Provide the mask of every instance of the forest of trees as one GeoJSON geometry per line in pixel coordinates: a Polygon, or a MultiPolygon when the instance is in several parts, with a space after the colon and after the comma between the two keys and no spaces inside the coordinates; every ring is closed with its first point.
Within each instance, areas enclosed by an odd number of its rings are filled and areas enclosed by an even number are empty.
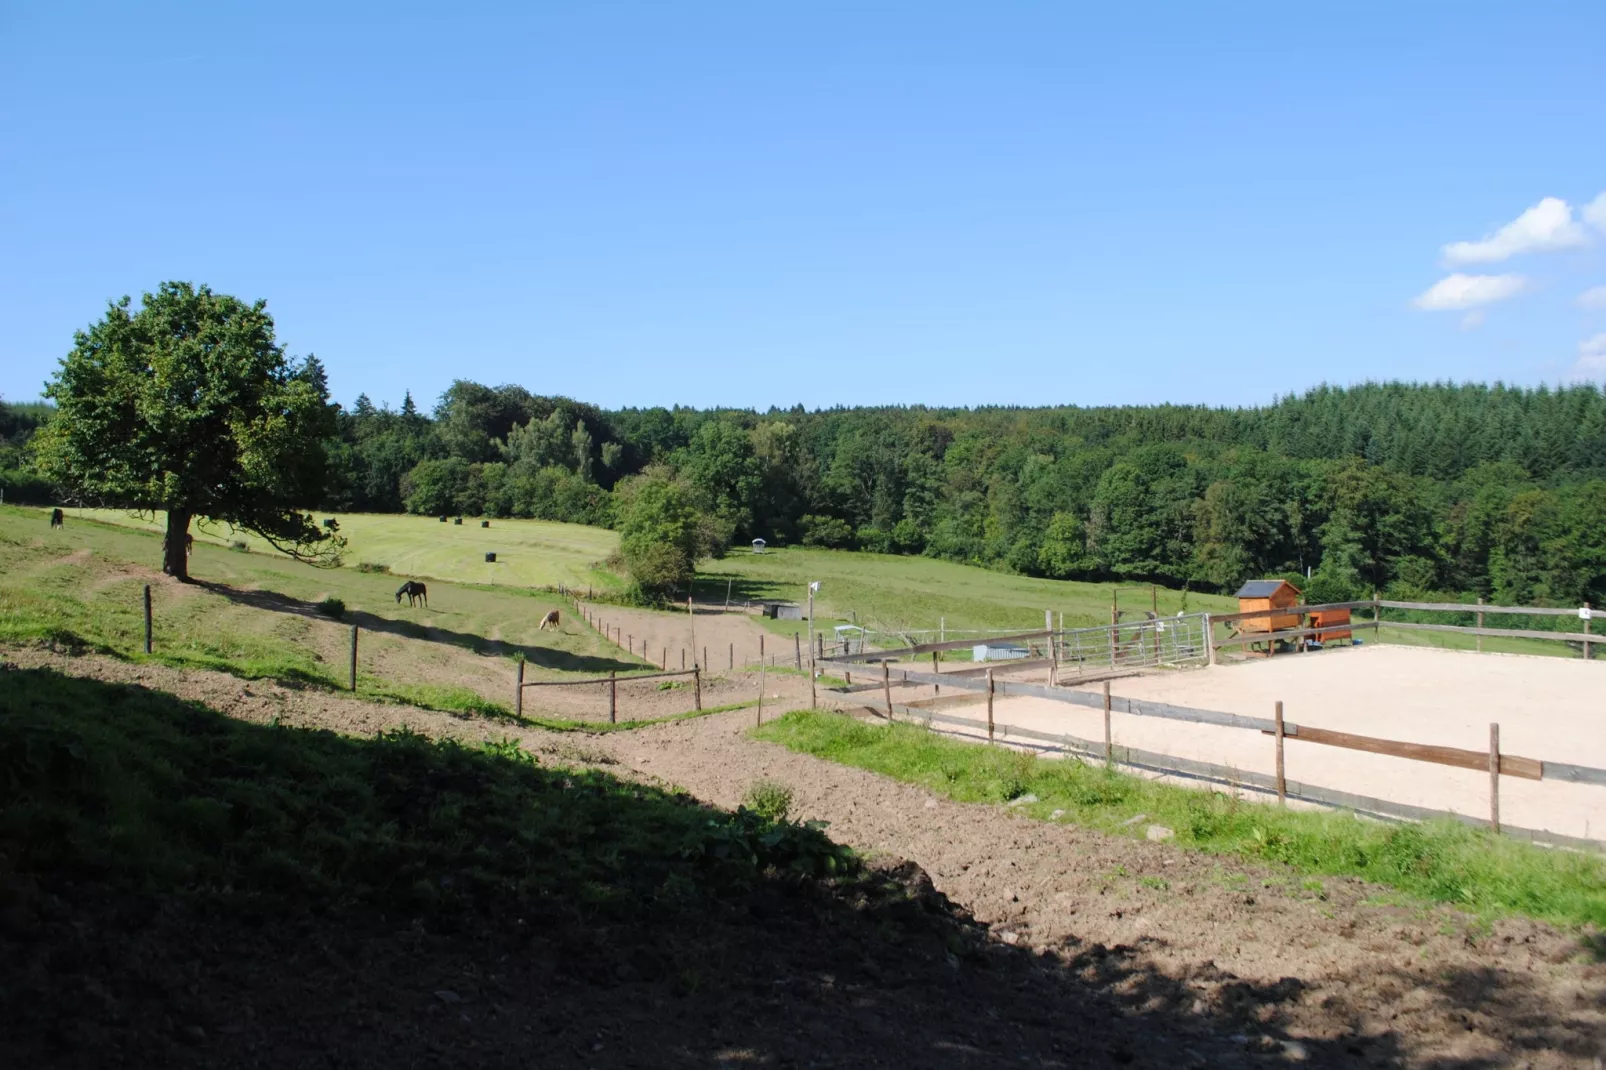
{"type": "MultiPolygon", "coordinates": [[[[320,507],[330,510],[532,517],[618,527],[621,501],[670,499],[686,512],[686,552],[749,539],[926,555],[1058,579],[1136,579],[1224,591],[1253,576],[1313,572],[1311,597],[1336,600],[1371,593],[1481,595],[1497,603],[1570,605],[1606,601],[1606,394],[1593,385],[1530,389],[1499,386],[1372,384],[1351,388],[1320,387],[1261,408],[1219,409],[1186,406],[935,409],[920,407],[750,411],[648,408],[608,411],[572,400],[458,380],[426,414],[408,397],[398,412],[362,398],[337,412],[338,434],[326,444],[334,483],[320,507]]],[[[20,444],[42,413],[25,407],[0,415],[4,468],[24,467],[20,444]]]]}

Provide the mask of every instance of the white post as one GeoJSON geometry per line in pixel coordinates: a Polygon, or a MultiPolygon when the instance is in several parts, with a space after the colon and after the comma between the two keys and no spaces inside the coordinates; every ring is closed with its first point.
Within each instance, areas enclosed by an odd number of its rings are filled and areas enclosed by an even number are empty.
{"type": "Polygon", "coordinates": [[[1214,664],[1212,622],[1210,613],[1206,613],[1202,616],[1205,656],[1207,667],[1214,664]]]}
{"type": "Polygon", "coordinates": [[[939,640],[941,642],[946,642],[946,636],[945,617],[940,617],[939,640]]]}

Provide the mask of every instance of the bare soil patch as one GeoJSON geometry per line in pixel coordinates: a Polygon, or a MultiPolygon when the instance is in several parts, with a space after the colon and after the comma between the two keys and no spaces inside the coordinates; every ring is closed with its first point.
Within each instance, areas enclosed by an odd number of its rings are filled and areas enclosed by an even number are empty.
{"type": "Polygon", "coordinates": [[[952,803],[872,773],[827,763],[744,737],[740,718],[726,715],[609,738],[603,745],[622,763],[722,805],[735,805],[751,782],[765,776],[793,787],[802,816],[830,821],[831,835],[859,848],[913,860],[929,874],[937,890],[969,909],[1000,938],[1041,949],[1077,953],[1116,948],[1132,964],[1172,980],[1181,1005],[1234,1019],[1247,1035],[1266,1031],[1327,1043],[1357,1059],[1426,1066],[1591,1066],[1606,1050],[1606,967],[1591,961],[1590,939],[1525,920],[1503,920],[1488,929],[1452,909],[1383,905],[1396,897],[1357,880],[1329,879],[1309,888],[1291,873],[1017,817],[1004,808],[952,803]]]}
{"type": "MultiPolygon", "coordinates": [[[[688,668],[696,661],[703,661],[711,671],[725,671],[759,661],[761,647],[766,656],[781,655],[782,665],[795,667],[794,642],[768,632],[747,614],[698,606],[695,613],[653,611],[598,604],[585,607],[611,637],[614,627],[623,631],[618,644],[655,664],[679,669],[683,654],[688,668]]],[[[807,665],[807,651],[802,652],[803,662],[807,665]]]]}

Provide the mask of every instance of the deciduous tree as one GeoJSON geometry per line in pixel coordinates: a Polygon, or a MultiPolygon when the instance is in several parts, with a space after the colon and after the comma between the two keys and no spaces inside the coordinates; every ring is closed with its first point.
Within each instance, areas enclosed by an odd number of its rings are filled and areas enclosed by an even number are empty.
{"type": "Polygon", "coordinates": [[[163,571],[187,580],[187,538],[192,519],[219,521],[256,533],[282,552],[316,563],[336,563],[344,541],[320,528],[303,509],[313,506],[324,492],[326,469],[323,441],[335,427],[323,369],[315,357],[293,362],[275,340],[274,324],[262,301],[252,304],[184,282],[168,282],[146,295],[136,311],[127,297],[110,305],[102,319],[81,333],[45,391],[59,409],[35,441],[39,467],[49,477],[84,502],[166,514],[163,571]]]}

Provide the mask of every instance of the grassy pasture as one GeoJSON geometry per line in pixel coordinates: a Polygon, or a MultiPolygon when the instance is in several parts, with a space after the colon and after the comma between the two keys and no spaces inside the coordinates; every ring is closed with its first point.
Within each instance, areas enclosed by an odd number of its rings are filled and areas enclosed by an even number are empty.
{"type": "MultiPolygon", "coordinates": [[[[806,601],[808,581],[822,581],[815,608],[819,627],[852,622],[891,629],[933,629],[945,618],[948,629],[1032,629],[1041,627],[1043,610],[1052,610],[1068,629],[1108,623],[1114,585],[1025,577],[929,558],[792,547],[752,554],[744,547],[702,565],[695,586],[700,601],[767,599],[806,601]]],[[[466,518],[462,527],[430,517],[356,514],[337,516],[349,544],[346,571],[362,563],[385,564],[394,574],[497,587],[565,585],[617,591],[624,580],[598,565],[617,548],[617,534],[605,529],[532,520],[493,520],[489,530],[466,518]],[[499,553],[495,565],[482,561],[487,548],[499,553]]],[[[1159,613],[1236,611],[1234,597],[1161,588],[1156,589],[1159,613]]],[[[1478,645],[1475,636],[1390,629],[1385,625],[1381,636],[1359,631],[1362,641],[1470,650],[1478,645]]],[[[1488,637],[1482,646],[1486,652],[1576,657],[1577,652],[1557,641],[1488,637]]],[[[161,525],[115,510],[71,510],[69,523],[80,516],[155,532],[161,525]]],[[[254,550],[272,551],[253,536],[219,527],[197,531],[197,543],[223,546],[240,539],[254,550]]],[[[1129,620],[1152,605],[1148,584],[1120,585],[1119,601],[1129,620]]],[[[768,630],[788,636],[807,628],[802,622],[760,621],[768,630]]],[[[1448,617],[1433,615],[1423,619],[1448,623],[1448,617]]],[[[1511,626],[1492,616],[1490,626],[1511,626]]]]}
{"type": "Polygon", "coordinates": [[[238,552],[198,539],[190,563],[197,584],[176,584],[159,575],[160,541],[154,532],[73,517],[62,531],[48,531],[41,510],[0,507],[0,642],[47,642],[102,651],[126,659],[143,658],[142,587],[152,585],[155,660],[182,668],[213,669],[244,676],[329,687],[344,687],[349,625],[361,626],[359,694],[443,709],[497,714],[507,707],[508,655],[522,653],[528,661],[527,679],[560,679],[571,673],[625,672],[646,667],[570,617],[559,632],[538,632],[539,619],[550,608],[568,609],[554,596],[517,587],[485,587],[431,583],[429,609],[410,609],[394,600],[399,578],[350,569],[319,569],[273,554],[238,552]],[[338,620],[316,611],[325,599],[338,599],[346,608],[338,620]]]}
{"type": "MultiPolygon", "coordinates": [[[[490,520],[491,528],[482,530],[479,518],[465,518],[462,525],[440,523],[437,517],[378,514],[330,514],[338,521],[341,535],[347,539],[346,567],[353,568],[362,563],[383,564],[397,575],[484,585],[537,587],[558,586],[607,588],[621,586],[620,578],[598,566],[619,546],[616,533],[601,528],[534,520],[490,520]],[[495,564],[483,561],[487,550],[498,554],[495,564]]],[[[152,531],[162,530],[166,519],[161,513],[153,520],[132,516],[124,510],[68,510],[68,522],[80,517],[152,531]]],[[[273,552],[265,542],[246,532],[234,532],[222,524],[193,528],[197,544],[229,545],[233,541],[244,541],[254,551],[273,552]]]]}
{"type": "MultiPolygon", "coordinates": [[[[700,600],[723,601],[729,584],[732,600],[773,598],[804,602],[809,581],[821,581],[815,611],[822,622],[877,624],[890,628],[935,629],[943,617],[949,629],[1041,629],[1045,610],[1063,613],[1066,628],[1108,624],[1113,585],[1025,577],[930,558],[874,554],[798,547],[770,550],[757,555],[739,549],[723,559],[704,563],[696,584],[700,600]]],[[[1236,610],[1236,599],[1158,588],[1159,613],[1236,610]]],[[[1151,604],[1148,584],[1122,587],[1119,601],[1124,611],[1147,611],[1151,604]]],[[[796,622],[766,622],[787,633],[797,630],[796,622]]]]}

